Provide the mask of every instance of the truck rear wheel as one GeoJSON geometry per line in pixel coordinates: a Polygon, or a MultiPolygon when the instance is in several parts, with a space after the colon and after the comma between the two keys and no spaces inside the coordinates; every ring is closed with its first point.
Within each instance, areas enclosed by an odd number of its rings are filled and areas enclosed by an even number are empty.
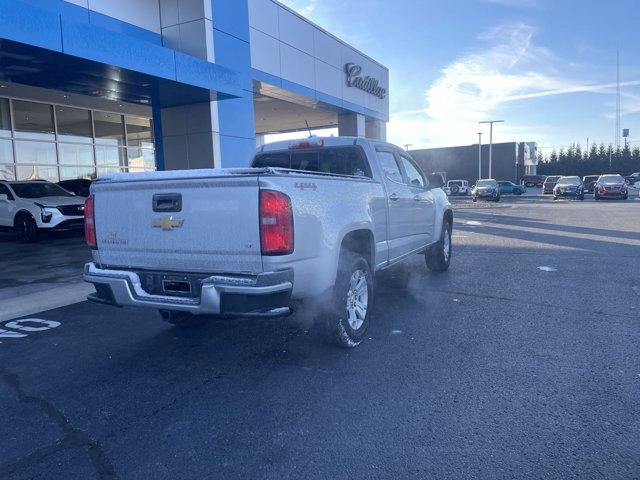
{"type": "Polygon", "coordinates": [[[432,271],[441,272],[447,271],[450,265],[452,250],[452,238],[451,240],[452,226],[450,221],[444,221],[440,241],[426,251],[425,255],[427,267],[432,271]]]}
{"type": "Polygon", "coordinates": [[[201,326],[206,323],[206,318],[201,316],[197,316],[187,312],[167,310],[158,310],[163,320],[179,328],[192,328],[201,326]]]}
{"type": "Polygon", "coordinates": [[[324,312],[320,323],[324,326],[326,334],[330,340],[345,348],[353,348],[359,345],[364,338],[369,325],[370,312],[373,299],[373,279],[369,265],[361,255],[345,251],[341,256],[336,279],[332,294],[332,300],[329,306],[329,310],[324,312]]]}

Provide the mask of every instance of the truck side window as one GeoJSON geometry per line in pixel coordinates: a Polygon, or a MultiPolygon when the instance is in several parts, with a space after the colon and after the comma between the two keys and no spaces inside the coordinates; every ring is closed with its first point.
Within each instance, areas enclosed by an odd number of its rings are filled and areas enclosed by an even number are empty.
{"type": "Polygon", "coordinates": [[[395,158],[395,155],[391,152],[382,150],[377,152],[379,163],[384,174],[387,178],[393,181],[400,183],[404,183],[403,178],[395,158]]]}
{"type": "Polygon", "coordinates": [[[408,181],[411,186],[420,187],[424,188],[426,186],[426,182],[422,174],[418,169],[413,163],[412,161],[408,159],[405,155],[400,155],[400,158],[408,178],[408,181]]]}

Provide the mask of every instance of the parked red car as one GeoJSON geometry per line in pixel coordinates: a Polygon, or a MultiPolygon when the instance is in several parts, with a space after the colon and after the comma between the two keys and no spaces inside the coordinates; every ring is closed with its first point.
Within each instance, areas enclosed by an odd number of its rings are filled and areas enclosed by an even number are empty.
{"type": "Polygon", "coordinates": [[[609,175],[601,175],[598,179],[595,185],[595,200],[600,200],[606,198],[612,198],[626,200],[628,199],[628,187],[623,176],[616,174],[611,174],[609,175]]]}

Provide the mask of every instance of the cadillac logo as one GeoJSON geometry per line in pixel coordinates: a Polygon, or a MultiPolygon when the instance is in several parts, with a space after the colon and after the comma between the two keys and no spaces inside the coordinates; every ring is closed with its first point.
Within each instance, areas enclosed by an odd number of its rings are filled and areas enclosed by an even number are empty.
{"type": "Polygon", "coordinates": [[[346,76],[346,83],[348,87],[354,87],[364,91],[381,99],[387,98],[387,89],[379,85],[379,80],[376,79],[369,76],[361,77],[362,70],[362,66],[352,63],[347,63],[344,68],[346,76]]]}
{"type": "Polygon", "coordinates": [[[185,220],[178,219],[174,219],[172,215],[167,217],[164,217],[156,219],[153,224],[153,227],[158,228],[162,228],[163,231],[170,231],[177,228],[181,228],[185,220]]]}

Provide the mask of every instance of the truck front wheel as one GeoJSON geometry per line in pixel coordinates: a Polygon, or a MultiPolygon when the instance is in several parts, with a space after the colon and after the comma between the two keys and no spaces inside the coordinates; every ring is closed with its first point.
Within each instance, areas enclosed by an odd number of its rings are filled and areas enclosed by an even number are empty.
{"type": "Polygon", "coordinates": [[[441,240],[425,252],[427,266],[431,271],[443,272],[448,270],[450,264],[452,251],[452,241],[451,237],[452,231],[452,226],[450,221],[444,221],[440,239],[441,240]]]}
{"type": "Polygon", "coordinates": [[[370,266],[361,255],[350,252],[344,252],[341,256],[338,272],[332,294],[333,298],[328,310],[323,313],[320,321],[326,329],[326,333],[330,340],[345,348],[353,348],[359,345],[364,338],[368,327],[370,314],[373,298],[373,284],[370,266]]]}

